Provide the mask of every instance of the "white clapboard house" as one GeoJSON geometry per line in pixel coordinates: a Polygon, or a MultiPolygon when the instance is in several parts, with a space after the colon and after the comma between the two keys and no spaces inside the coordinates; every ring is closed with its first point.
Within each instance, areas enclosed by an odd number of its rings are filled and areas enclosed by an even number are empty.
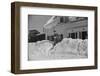
{"type": "Polygon", "coordinates": [[[64,38],[81,39],[87,39],[88,37],[88,32],[87,34],[88,28],[88,18],[86,17],[81,17],[67,16],[52,16],[45,25],[44,24],[43,30],[45,34],[46,39],[45,37],[45,39],[53,41],[55,36],[57,38],[55,39],[59,41],[64,38]]]}

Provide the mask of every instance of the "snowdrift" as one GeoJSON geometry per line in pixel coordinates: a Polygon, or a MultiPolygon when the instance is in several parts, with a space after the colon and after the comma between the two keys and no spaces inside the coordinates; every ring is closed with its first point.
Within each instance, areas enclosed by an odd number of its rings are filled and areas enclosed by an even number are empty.
{"type": "Polygon", "coordinates": [[[28,55],[29,58],[27,59],[32,60],[41,60],[56,59],[68,59],[83,58],[87,58],[88,56],[87,52],[88,54],[88,40],[87,39],[83,40],[82,39],[78,39],[64,38],[61,42],[57,43],[54,47],[53,42],[49,41],[50,40],[45,40],[39,41],[35,43],[29,43],[29,47],[28,51],[29,49],[29,55],[28,53],[29,57],[28,55]]]}

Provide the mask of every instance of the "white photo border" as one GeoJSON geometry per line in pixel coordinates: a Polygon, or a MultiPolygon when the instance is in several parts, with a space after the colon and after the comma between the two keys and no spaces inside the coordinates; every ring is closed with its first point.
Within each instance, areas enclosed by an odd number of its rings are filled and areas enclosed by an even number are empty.
{"type": "Polygon", "coordinates": [[[94,47],[95,43],[94,42],[94,35],[95,37],[94,31],[94,27],[95,21],[94,23],[95,19],[94,21],[95,17],[95,14],[94,16],[95,12],[92,10],[88,10],[72,9],[62,9],[58,8],[60,9],[55,8],[35,7],[28,7],[24,6],[20,8],[20,68],[21,70],[34,69],[52,68],[68,67],[89,66],[93,66],[95,65],[94,60],[95,60],[94,57],[95,59],[94,54],[95,52],[94,47]],[[88,58],[86,59],[72,59],[58,60],[42,61],[28,61],[28,14],[39,15],[51,15],[66,16],[73,16],[88,17],[88,58]]]}

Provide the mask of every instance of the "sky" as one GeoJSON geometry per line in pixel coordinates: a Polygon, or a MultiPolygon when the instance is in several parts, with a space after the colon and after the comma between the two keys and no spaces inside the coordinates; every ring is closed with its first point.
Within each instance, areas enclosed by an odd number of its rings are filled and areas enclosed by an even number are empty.
{"type": "Polygon", "coordinates": [[[28,15],[28,30],[32,30],[36,29],[41,33],[43,33],[43,27],[45,23],[46,25],[46,23],[51,17],[52,16],[40,15],[28,15]]]}

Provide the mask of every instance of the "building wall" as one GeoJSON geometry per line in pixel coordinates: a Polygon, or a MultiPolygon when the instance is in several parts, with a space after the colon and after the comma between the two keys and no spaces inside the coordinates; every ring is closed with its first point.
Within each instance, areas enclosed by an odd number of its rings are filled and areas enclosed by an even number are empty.
{"type": "MultiPolygon", "coordinates": [[[[78,32],[84,31],[88,31],[88,27],[87,29],[88,24],[88,20],[85,20],[76,22],[71,23],[73,22],[69,23],[60,23],[56,24],[56,22],[53,22],[47,25],[51,26],[49,25],[53,26],[51,25],[56,25],[56,26],[46,30],[48,36],[49,36],[54,34],[54,30],[57,31],[55,32],[59,34],[63,34],[64,39],[65,38],[68,37],[69,33],[78,32]]],[[[58,20],[59,22],[59,19],[58,20]]]]}

